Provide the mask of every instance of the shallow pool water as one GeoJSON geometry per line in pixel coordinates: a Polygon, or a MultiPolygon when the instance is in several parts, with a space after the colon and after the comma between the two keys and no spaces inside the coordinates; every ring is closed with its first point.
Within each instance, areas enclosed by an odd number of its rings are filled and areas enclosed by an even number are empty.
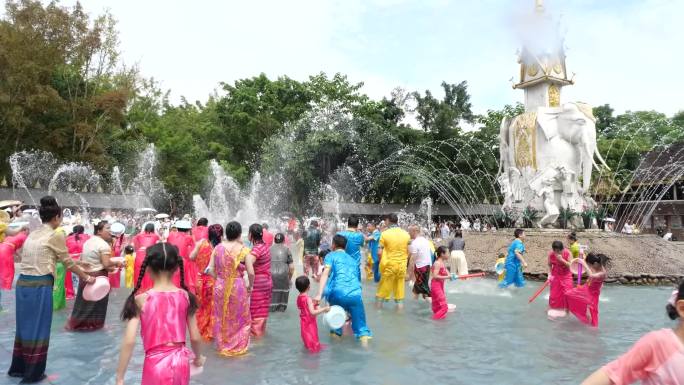
{"type": "MultiPolygon", "coordinates": [[[[624,352],[642,335],[651,330],[673,326],[665,316],[664,307],[670,293],[670,288],[648,288],[605,287],[602,295],[599,330],[591,329],[571,318],[550,322],[545,315],[546,305],[543,295],[530,305],[526,302],[538,286],[536,282],[521,290],[500,291],[493,280],[475,279],[447,284],[448,301],[457,305],[457,310],[442,321],[432,321],[429,304],[408,298],[403,314],[397,314],[391,304],[381,311],[373,308],[375,284],[364,282],[364,292],[368,322],[375,336],[368,349],[363,349],[351,338],[333,342],[319,319],[320,340],[328,345],[328,349],[315,356],[304,351],[299,335],[299,316],[295,304],[296,295],[291,293],[287,312],[272,315],[268,322],[268,336],[253,343],[247,356],[231,359],[217,357],[208,343],[202,348],[208,359],[204,373],[192,379],[191,384],[365,384],[576,384],[598,367],[624,352]]],[[[63,326],[71,307],[54,314],[47,372],[51,384],[113,384],[123,326],[117,316],[127,292],[120,288],[111,295],[106,330],[89,333],[64,332],[63,326]]],[[[0,370],[5,372],[9,366],[15,329],[13,293],[4,292],[2,298],[5,311],[0,314],[0,370]]],[[[139,383],[143,359],[142,347],[139,341],[127,375],[127,384],[139,383]]],[[[0,375],[0,384],[17,384],[17,380],[0,375]]]]}

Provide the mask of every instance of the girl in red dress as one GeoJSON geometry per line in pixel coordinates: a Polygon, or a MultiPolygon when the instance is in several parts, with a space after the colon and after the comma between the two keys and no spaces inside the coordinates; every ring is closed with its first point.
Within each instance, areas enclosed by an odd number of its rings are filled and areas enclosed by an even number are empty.
{"type": "Polygon", "coordinates": [[[432,268],[432,278],[430,287],[432,300],[433,319],[441,319],[445,318],[448,311],[448,305],[444,288],[446,280],[450,278],[449,272],[446,267],[446,263],[449,258],[449,252],[448,248],[444,246],[441,246],[436,250],[437,258],[432,268]]]}
{"type": "Polygon", "coordinates": [[[320,344],[319,340],[316,316],[322,313],[329,312],[330,306],[319,307],[313,302],[312,298],[307,295],[310,287],[310,282],[307,276],[300,276],[295,280],[295,285],[300,294],[297,299],[297,306],[300,311],[301,336],[305,346],[311,353],[318,353],[325,346],[320,344]]]}
{"type": "Polygon", "coordinates": [[[606,268],[609,258],[603,254],[590,253],[585,260],[580,259],[579,262],[584,265],[583,271],[589,275],[589,279],[588,284],[577,287],[567,292],[566,298],[569,311],[577,317],[581,322],[594,327],[598,327],[599,317],[599,299],[602,286],[607,274],[606,268]]]}

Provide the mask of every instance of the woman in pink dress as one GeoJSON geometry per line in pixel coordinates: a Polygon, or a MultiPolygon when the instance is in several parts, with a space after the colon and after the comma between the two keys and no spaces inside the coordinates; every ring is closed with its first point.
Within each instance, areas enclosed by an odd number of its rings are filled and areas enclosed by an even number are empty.
{"type": "Polygon", "coordinates": [[[571,258],[571,254],[569,250],[565,249],[561,241],[554,241],[552,244],[552,249],[549,253],[548,257],[550,286],[549,305],[549,309],[567,310],[566,293],[573,288],[572,274],[569,268],[571,258]]]}
{"type": "MultiPolygon", "coordinates": [[[[15,266],[14,255],[19,252],[28,236],[28,229],[24,229],[17,234],[12,236],[6,236],[0,245],[0,290],[11,290],[14,279],[15,271],[15,266]]],[[[70,270],[66,271],[70,274],[70,270]]]]}
{"type": "Polygon", "coordinates": [[[598,327],[599,317],[599,299],[601,290],[606,274],[606,264],[610,261],[608,257],[602,254],[589,253],[585,260],[580,259],[580,263],[584,266],[583,271],[587,273],[589,277],[588,284],[574,288],[566,293],[566,298],[568,310],[576,316],[581,322],[594,327],[598,327]]]}
{"type": "Polygon", "coordinates": [[[320,307],[314,304],[312,298],[307,295],[310,287],[310,282],[308,276],[302,275],[296,279],[295,286],[300,293],[297,299],[297,306],[300,311],[300,317],[301,335],[305,348],[312,353],[319,353],[323,347],[320,343],[318,334],[317,321],[316,316],[330,310],[330,306],[320,307]]]}
{"type": "Polygon", "coordinates": [[[190,365],[203,366],[205,358],[199,354],[201,338],[194,315],[197,309],[197,302],[193,294],[188,291],[182,278],[180,289],[172,283],[172,275],[177,269],[182,269],[182,259],[170,244],[162,243],[148,247],[144,270],[148,270],[154,283],[151,289],[142,294],[138,293],[143,279],[138,280],[133,291],[126,301],[121,317],[127,324],[120,354],[116,380],[117,385],[123,385],[126,370],[135,346],[137,330],[140,323],[145,357],[142,376],[142,385],[188,385],[190,376],[190,365]],[[186,335],[189,332],[192,351],[186,347],[186,335]]]}
{"type": "Polygon", "coordinates": [[[444,288],[445,284],[445,280],[449,279],[450,275],[446,267],[446,264],[449,259],[449,250],[446,246],[441,246],[436,250],[437,258],[432,268],[432,277],[430,289],[431,291],[433,316],[432,318],[436,320],[445,318],[448,311],[448,305],[444,288]]]}
{"type": "MultiPolygon", "coordinates": [[[[125,235],[122,234],[114,238],[112,247],[113,257],[120,257],[122,250],[124,246],[124,239],[125,235]]],[[[120,288],[121,276],[121,271],[120,269],[113,272],[109,272],[108,276],[111,288],[120,288]]]]}
{"type": "Polygon", "coordinates": [[[263,241],[263,229],[261,225],[253,223],[250,227],[248,236],[253,245],[252,249],[246,260],[246,264],[249,281],[248,291],[251,291],[250,312],[252,321],[251,334],[256,337],[260,337],[265,334],[267,321],[269,314],[272,292],[271,259],[269,246],[263,241]]]}
{"type": "Polygon", "coordinates": [[[644,385],[655,385],[666,384],[679,385],[684,384],[684,281],[681,281],[677,289],[672,294],[666,307],[668,315],[672,320],[678,320],[678,325],[673,329],[667,328],[651,332],[642,337],[627,353],[595,372],[582,383],[582,385],[626,385],[640,381],[644,385]]]}
{"type": "MultiPolygon", "coordinates": [[[[133,242],[136,254],[135,260],[134,277],[134,282],[138,282],[140,277],[142,266],[146,256],[146,249],[154,245],[160,241],[159,237],[155,232],[155,228],[153,223],[147,223],[145,226],[144,231],[134,237],[133,242]]],[[[153,283],[150,277],[143,275],[139,291],[137,292],[141,293],[146,291],[152,287],[153,283]]]]}
{"type": "Polygon", "coordinates": [[[223,227],[219,224],[212,224],[208,230],[208,240],[200,239],[196,244],[195,251],[194,249],[189,258],[195,260],[198,266],[199,272],[196,283],[199,306],[197,314],[198,327],[203,338],[207,341],[213,340],[213,322],[214,284],[214,278],[205,272],[210,268],[211,258],[215,247],[221,243],[223,236],[223,227]]]}
{"type": "MultiPolygon", "coordinates": [[[[83,245],[91,236],[87,234],[84,234],[85,228],[80,225],[73,226],[73,232],[66,239],[66,244],[68,252],[72,259],[79,261],[83,249],[83,245]]],[[[66,299],[74,299],[76,294],[74,287],[78,287],[76,286],[70,270],[66,271],[65,279],[66,299]]]]}
{"type": "MultiPolygon", "coordinates": [[[[190,228],[182,228],[178,227],[176,231],[170,233],[167,239],[167,242],[177,247],[180,255],[184,261],[184,278],[191,292],[197,294],[196,283],[199,272],[196,262],[190,259],[190,255],[194,249],[195,243],[190,233],[190,228]]],[[[173,278],[175,283],[179,284],[179,276],[180,272],[176,272],[173,278]]]]}
{"type": "Polygon", "coordinates": [[[243,277],[246,268],[244,262],[250,250],[241,243],[242,228],[238,222],[233,221],[227,224],[225,229],[226,239],[215,247],[209,264],[211,268],[209,272],[214,276],[213,333],[215,347],[219,354],[228,357],[241,355],[247,353],[250,340],[250,331],[251,323],[249,301],[249,295],[243,277]]]}
{"type": "Polygon", "coordinates": [[[192,237],[194,242],[197,243],[201,242],[203,240],[208,240],[209,236],[208,222],[207,218],[199,218],[195,226],[192,230],[192,237]]]}

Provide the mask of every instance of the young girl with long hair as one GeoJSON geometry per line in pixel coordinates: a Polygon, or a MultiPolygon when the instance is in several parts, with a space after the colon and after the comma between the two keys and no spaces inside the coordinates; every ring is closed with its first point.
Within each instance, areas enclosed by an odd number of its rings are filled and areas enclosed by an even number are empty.
{"type": "Polygon", "coordinates": [[[200,353],[200,336],[195,316],[198,305],[195,297],[185,285],[183,261],[175,247],[167,243],[158,243],[146,249],[146,257],[143,262],[136,286],[126,301],[120,318],[127,323],[122,344],[116,378],[116,385],[123,385],[124,378],[135,344],[138,325],[140,325],[145,357],[142,376],[142,385],[189,385],[190,369],[191,363],[199,367],[203,366],[205,359],[200,353]],[[142,294],[137,295],[142,283],[142,278],[148,269],[154,286],[142,294]],[[173,284],[172,275],[180,269],[180,289],[173,284]],[[186,347],[186,334],[189,330],[192,351],[186,347]]]}

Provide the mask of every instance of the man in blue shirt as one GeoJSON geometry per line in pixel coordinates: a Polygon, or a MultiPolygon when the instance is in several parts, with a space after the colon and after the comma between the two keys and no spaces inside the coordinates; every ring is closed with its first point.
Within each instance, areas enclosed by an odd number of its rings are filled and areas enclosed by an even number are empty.
{"type": "Polygon", "coordinates": [[[381,233],[374,222],[369,222],[367,227],[368,235],[365,240],[368,242],[368,248],[370,252],[372,261],[372,272],[374,281],[378,283],[380,279],[379,262],[379,258],[378,251],[379,241],[381,233]]]}
{"type": "MultiPolygon", "coordinates": [[[[356,338],[366,345],[372,334],[366,324],[365,309],[362,299],[361,284],[357,276],[359,265],[344,251],[347,245],[346,238],[338,234],[333,237],[332,246],[334,251],[327,254],[324,261],[324,269],[321,276],[318,295],[314,299],[319,302],[324,296],[329,304],[341,306],[351,317],[352,329],[356,338]]],[[[330,332],[342,337],[342,328],[330,332]]]]}
{"type": "Polygon", "coordinates": [[[523,229],[515,229],[514,234],[515,238],[509,247],[505,262],[506,275],[502,282],[498,286],[502,288],[505,288],[513,284],[517,287],[521,287],[525,286],[525,280],[523,276],[522,267],[528,267],[522,255],[525,253],[525,247],[523,243],[525,236],[523,229]]]}
{"type": "Polygon", "coordinates": [[[361,248],[364,244],[365,240],[365,236],[358,231],[359,218],[353,215],[348,218],[348,228],[346,231],[338,232],[338,234],[346,238],[346,253],[350,255],[354,260],[356,264],[358,272],[358,279],[361,280],[361,272],[360,268],[362,259],[361,256],[361,248]]]}

